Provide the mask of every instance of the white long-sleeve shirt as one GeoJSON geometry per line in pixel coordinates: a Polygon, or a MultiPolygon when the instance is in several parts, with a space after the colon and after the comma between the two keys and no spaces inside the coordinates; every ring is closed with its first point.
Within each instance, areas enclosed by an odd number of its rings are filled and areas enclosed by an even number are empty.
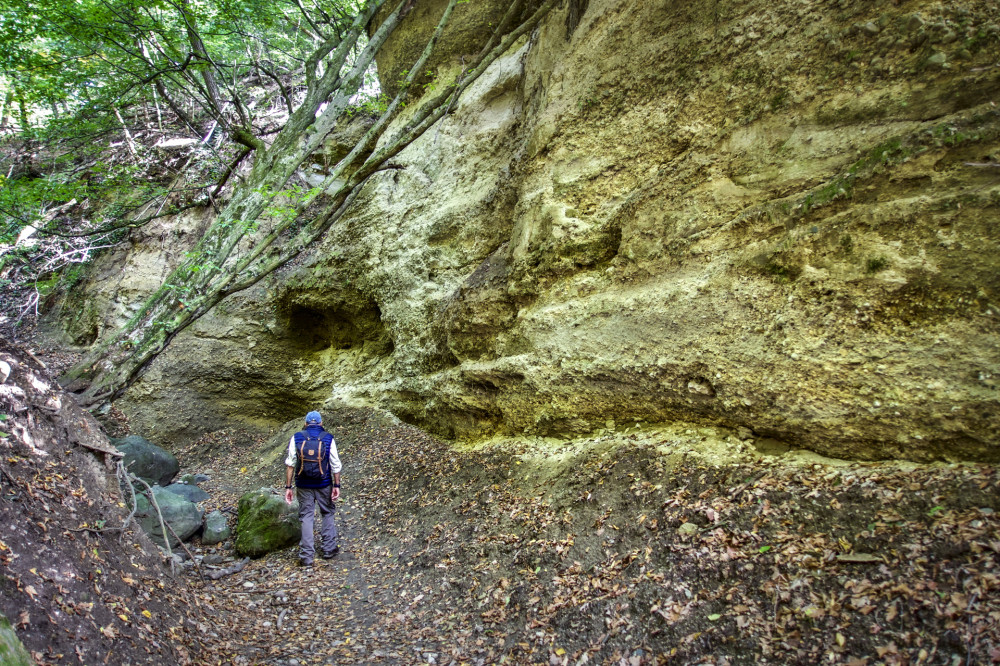
{"type": "MultiPolygon", "coordinates": [[[[331,474],[340,474],[342,467],[335,440],[332,438],[330,448],[330,466],[331,474]]],[[[285,461],[287,467],[296,467],[297,451],[294,434],[289,441],[287,455],[285,461]]]]}

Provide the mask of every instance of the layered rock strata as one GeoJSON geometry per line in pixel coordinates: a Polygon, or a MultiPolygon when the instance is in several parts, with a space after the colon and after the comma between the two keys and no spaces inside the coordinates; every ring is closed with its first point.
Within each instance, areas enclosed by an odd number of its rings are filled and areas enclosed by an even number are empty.
{"type": "MultiPolygon", "coordinates": [[[[180,438],[231,419],[281,423],[324,399],[378,405],[446,437],[473,440],[499,435],[574,436],[624,425],[686,421],[751,432],[832,455],[862,458],[998,459],[1000,356],[997,306],[1000,208],[1000,8],[985,0],[875,4],[864,2],[656,2],[594,0],[569,3],[489,69],[442,122],[398,156],[400,168],[372,179],[348,218],[297,264],[254,291],[238,295],[177,339],[120,405],[150,434],[180,438]]],[[[435,80],[445,84],[478,45],[456,40],[440,58],[435,80]]],[[[403,26],[392,44],[402,53],[434,25],[416,20],[403,26]]]]}

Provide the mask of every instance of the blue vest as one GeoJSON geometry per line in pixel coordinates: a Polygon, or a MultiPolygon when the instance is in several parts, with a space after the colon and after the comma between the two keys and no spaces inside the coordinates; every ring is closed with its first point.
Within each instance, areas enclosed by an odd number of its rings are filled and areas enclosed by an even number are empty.
{"type": "Polygon", "coordinates": [[[320,425],[307,425],[304,431],[296,432],[294,436],[296,455],[298,459],[299,445],[308,437],[319,438],[322,444],[324,453],[323,458],[324,475],[322,479],[308,479],[299,476],[299,462],[296,458],[295,479],[296,486],[300,488],[325,488],[332,484],[330,452],[333,436],[320,425]]]}

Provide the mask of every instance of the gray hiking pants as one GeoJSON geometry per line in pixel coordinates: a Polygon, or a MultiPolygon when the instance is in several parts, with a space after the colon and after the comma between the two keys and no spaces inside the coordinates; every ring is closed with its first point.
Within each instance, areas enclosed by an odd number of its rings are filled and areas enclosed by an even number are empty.
{"type": "Polygon", "coordinates": [[[337,547],[338,535],[334,517],[334,504],[331,498],[332,486],[318,489],[304,488],[297,488],[297,498],[300,506],[299,513],[301,524],[301,536],[299,554],[300,559],[311,562],[315,557],[314,534],[314,517],[317,504],[321,514],[321,527],[320,531],[323,551],[328,552],[337,547]]]}

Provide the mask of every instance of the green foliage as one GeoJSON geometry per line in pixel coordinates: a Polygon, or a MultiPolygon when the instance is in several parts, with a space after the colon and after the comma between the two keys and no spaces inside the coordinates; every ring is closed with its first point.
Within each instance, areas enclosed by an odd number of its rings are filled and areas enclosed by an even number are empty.
{"type": "MultiPolygon", "coordinates": [[[[276,221],[280,224],[291,223],[298,217],[302,208],[321,194],[322,190],[318,187],[306,188],[297,185],[284,188],[280,193],[274,192],[266,187],[255,190],[271,201],[270,205],[264,210],[263,217],[276,221]]],[[[258,219],[242,222],[249,232],[257,229],[258,219]]]]}
{"type": "MultiPolygon", "coordinates": [[[[62,284],[53,275],[122,240],[128,228],[216,196],[229,177],[241,136],[250,144],[274,128],[276,107],[291,111],[302,98],[303,63],[322,41],[340,34],[353,22],[364,0],[311,0],[305,3],[276,3],[265,0],[147,0],[0,0],[0,98],[9,130],[0,143],[0,267],[6,268],[0,289],[0,324],[62,284]],[[158,139],[198,138],[196,155],[156,150],[158,139]],[[14,245],[28,225],[37,229],[30,244],[14,245]]],[[[359,107],[373,114],[385,109],[372,71],[359,107]]],[[[274,206],[274,218],[293,217],[297,191],[274,206]]],[[[218,268],[208,257],[194,262],[190,275],[218,268]]],[[[256,214],[238,222],[246,233],[257,231],[256,214]]],[[[355,46],[356,52],[365,45],[364,36],[355,46]]]]}
{"type": "Polygon", "coordinates": [[[780,282],[791,282],[798,278],[801,273],[801,268],[793,265],[782,263],[773,259],[766,262],[763,268],[764,272],[775,278],[780,282]]]}
{"type": "Polygon", "coordinates": [[[98,160],[84,170],[74,170],[72,161],[67,158],[56,158],[49,164],[50,172],[42,174],[23,172],[9,179],[0,177],[0,244],[13,244],[23,229],[31,224],[44,234],[53,231],[67,232],[65,220],[53,216],[57,210],[71,203],[88,201],[91,207],[100,209],[103,216],[115,218],[135,209],[138,205],[166,192],[165,187],[143,179],[140,165],[124,163],[113,164],[98,160]]]}
{"type": "Polygon", "coordinates": [[[950,124],[944,123],[935,126],[929,131],[937,145],[950,147],[970,141],[979,141],[983,136],[977,131],[964,130],[950,124]]]}
{"type": "Polygon", "coordinates": [[[842,250],[847,254],[852,254],[854,250],[854,241],[851,235],[847,234],[843,234],[839,240],[839,244],[842,250]]]}
{"type": "Polygon", "coordinates": [[[383,114],[388,109],[389,99],[387,95],[378,94],[359,97],[355,104],[348,108],[346,112],[349,117],[360,115],[376,118],[383,114]]]}
{"type": "Polygon", "coordinates": [[[16,99],[27,103],[33,124],[47,130],[61,121],[83,133],[77,124],[81,119],[114,127],[112,109],[153,101],[152,81],[157,80],[179,100],[205,103],[204,84],[197,78],[212,70],[223,73],[230,83],[242,80],[254,72],[258,64],[276,75],[300,69],[303,58],[315,45],[314,23],[322,23],[322,29],[335,33],[358,10],[358,0],[318,0],[309,4],[315,18],[309,24],[295,3],[276,3],[263,0],[220,0],[215,2],[155,0],[141,3],[130,0],[0,0],[0,94],[14,89],[16,99]],[[196,54],[187,29],[194,28],[211,61],[196,54]]]}
{"type": "Polygon", "coordinates": [[[886,269],[889,265],[888,259],[882,255],[869,258],[865,263],[866,272],[870,274],[874,274],[886,269]]]}
{"type": "Polygon", "coordinates": [[[867,168],[877,165],[885,165],[890,164],[909,154],[907,150],[903,147],[901,139],[896,137],[879,144],[869,150],[865,157],[859,160],[852,165],[849,170],[850,175],[854,175],[867,168]]]}

